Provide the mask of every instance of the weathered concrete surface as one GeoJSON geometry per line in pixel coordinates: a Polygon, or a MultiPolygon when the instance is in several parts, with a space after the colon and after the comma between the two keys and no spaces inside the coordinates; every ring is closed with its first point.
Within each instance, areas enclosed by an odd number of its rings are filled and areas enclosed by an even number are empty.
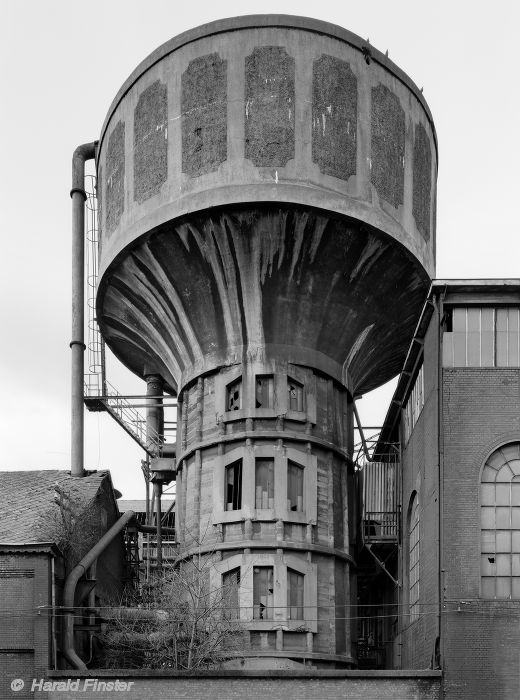
{"type": "Polygon", "coordinates": [[[316,367],[361,393],[382,383],[399,371],[406,349],[406,337],[413,329],[434,265],[435,222],[436,142],[431,115],[419,90],[394,64],[361,39],[335,26],[303,18],[267,16],[235,18],[199,28],[165,44],[140,66],[123,87],[110,110],[101,135],[98,168],[102,177],[101,246],[98,316],[107,341],[122,361],[139,374],[161,372],[172,388],[205,370],[248,356],[282,358],[316,367]],[[161,86],[156,115],[147,110],[154,86],[161,86]]]}
{"type": "Polygon", "coordinates": [[[267,357],[315,367],[360,393],[397,374],[409,337],[394,330],[413,326],[428,279],[402,247],[367,227],[360,232],[358,223],[300,207],[266,207],[221,209],[164,225],[122,257],[100,284],[98,299],[102,332],[116,351],[137,374],[161,373],[171,385],[183,385],[199,374],[246,358],[262,361],[267,357]]]}

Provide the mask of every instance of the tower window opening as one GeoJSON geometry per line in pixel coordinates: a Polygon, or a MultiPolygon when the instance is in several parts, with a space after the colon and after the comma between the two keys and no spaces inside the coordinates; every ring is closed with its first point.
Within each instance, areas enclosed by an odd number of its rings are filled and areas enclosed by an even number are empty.
{"type": "Polygon", "coordinates": [[[288,569],[287,572],[287,599],[288,605],[287,618],[291,620],[300,620],[304,619],[304,576],[298,572],[288,569]]]}
{"type": "Polygon", "coordinates": [[[273,619],[273,567],[254,567],[253,572],[253,619],[262,620],[273,619]]]}
{"type": "Polygon", "coordinates": [[[303,512],[303,484],[304,468],[296,463],[288,460],[287,491],[287,507],[289,511],[303,512]]]}
{"type": "Polygon", "coordinates": [[[222,595],[224,619],[239,619],[240,615],[240,602],[239,591],[241,578],[240,567],[238,567],[222,575],[222,595]]]}
{"type": "Polygon", "coordinates": [[[274,509],[274,458],[257,458],[255,461],[255,507],[258,509],[274,509]]]}
{"type": "Polygon", "coordinates": [[[256,408],[270,408],[274,407],[274,380],[273,375],[261,375],[256,376],[255,389],[255,404],[256,408]]]}
{"type": "Polygon", "coordinates": [[[226,410],[231,411],[240,410],[241,406],[242,383],[242,379],[239,378],[227,386],[226,395],[226,410]]]}
{"type": "Polygon", "coordinates": [[[304,409],[304,388],[302,384],[288,377],[288,409],[292,411],[297,411],[302,412],[304,409]]]}
{"type": "Polygon", "coordinates": [[[241,502],[242,498],[242,460],[239,460],[226,467],[225,473],[226,487],[226,511],[239,510],[242,506],[241,502]]]}

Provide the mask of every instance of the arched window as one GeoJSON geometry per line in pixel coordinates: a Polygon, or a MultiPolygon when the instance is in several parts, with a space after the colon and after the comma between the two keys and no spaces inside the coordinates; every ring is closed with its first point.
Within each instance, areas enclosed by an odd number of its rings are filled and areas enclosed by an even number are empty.
{"type": "Polygon", "coordinates": [[[501,447],[493,452],[486,462],[482,473],[481,484],[481,593],[483,599],[501,599],[520,598],[520,442],[513,442],[501,447]]]}
{"type": "Polygon", "coordinates": [[[420,541],[419,537],[420,531],[420,509],[417,493],[415,493],[411,505],[409,512],[408,532],[409,542],[409,605],[410,623],[418,618],[419,614],[419,592],[420,554],[420,541]]]}

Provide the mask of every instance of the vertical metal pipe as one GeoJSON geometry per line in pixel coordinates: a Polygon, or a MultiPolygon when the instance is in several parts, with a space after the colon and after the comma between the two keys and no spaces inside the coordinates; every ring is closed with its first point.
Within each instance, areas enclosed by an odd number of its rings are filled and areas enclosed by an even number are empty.
{"type": "Polygon", "coordinates": [[[163,395],[164,385],[164,381],[160,375],[155,374],[145,376],[147,387],[146,392],[148,397],[154,397],[147,400],[146,418],[147,438],[147,446],[154,452],[156,452],[164,440],[164,412],[163,403],[161,398],[156,398],[163,395]]]}
{"type": "Polygon", "coordinates": [[[158,576],[162,573],[162,526],[161,503],[162,486],[161,482],[154,482],[154,490],[156,506],[156,520],[157,542],[157,550],[156,567],[158,576]]]}
{"type": "Polygon", "coordinates": [[[80,145],[74,152],[72,163],[72,188],[70,193],[72,200],[72,338],[70,343],[71,353],[71,476],[84,476],[84,431],[83,408],[84,358],[85,345],[84,340],[84,226],[86,193],[84,187],[85,161],[95,158],[96,142],[80,145]]]}

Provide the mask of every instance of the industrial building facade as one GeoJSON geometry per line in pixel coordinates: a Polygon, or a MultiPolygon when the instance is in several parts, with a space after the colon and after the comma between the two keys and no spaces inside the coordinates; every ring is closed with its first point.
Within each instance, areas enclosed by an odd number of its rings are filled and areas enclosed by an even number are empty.
{"type": "Polygon", "coordinates": [[[402,668],[440,667],[443,671],[443,689],[447,698],[515,698],[519,691],[520,607],[519,596],[520,556],[519,526],[520,434],[519,280],[437,280],[432,285],[382,432],[379,449],[384,449],[383,441],[399,440],[401,447],[402,494],[402,540],[400,556],[400,621],[395,643],[395,657],[402,668]]]}

